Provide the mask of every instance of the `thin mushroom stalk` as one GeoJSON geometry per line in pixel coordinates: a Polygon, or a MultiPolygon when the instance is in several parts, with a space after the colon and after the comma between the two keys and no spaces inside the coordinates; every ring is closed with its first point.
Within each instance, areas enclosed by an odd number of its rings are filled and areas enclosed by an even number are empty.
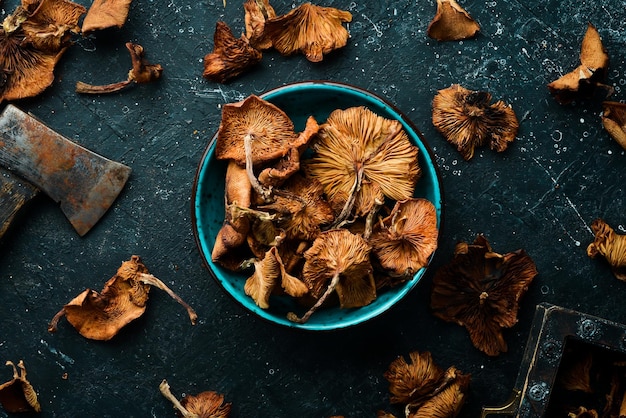
{"type": "Polygon", "coordinates": [[[197,322],[198,317],[194,309],[183,300],[166,285],[159,279],[151,274],[139,273],[138,277],[141,282],[158,288],[164,291],[171,297],[180,304],[186,309],[191,322],[194,326],[197,322]]]}
{"type": "Polygon", "coordinates": [[[173,404],[174,408],[180,412],[183,418],[199,418],[199,415],[190,412],[180,403],[176,397],[172,394],[171,389],[167,381],[164,379],[159,386],[160,391],[163,396],[173,404]]]}
{"type": "Polygon", "coordinates": [[[301,317],[299,317],[293,312],[288,313],[287,317],[290,321],[298,323],[305,323],[318,308],[320,308],[326,300],[335,290],[340,280],[340,274],[336,273],[333,277],[327,289],[311,308],[301,317]]]}
{"type": "Polygon", "coordinates": [[[266,188],[262,186],[256,177],[253,171],[252,143],[254,140],[254,134],[246,134],[244,137],[244,144],[246,164],[246,171],[253,189],[267,202],[271,201],[271,188],[266,188]]]}

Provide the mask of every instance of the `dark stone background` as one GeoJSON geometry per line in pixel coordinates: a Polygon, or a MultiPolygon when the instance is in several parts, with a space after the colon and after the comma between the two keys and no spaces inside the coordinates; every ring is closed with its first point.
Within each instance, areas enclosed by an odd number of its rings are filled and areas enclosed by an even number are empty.
{"type": "MultiPolygon", "coordinates": [[[[508,397],[515,381],[536,303],[544,301],[626,323],[625,285],[613,277],[605,261],[588,259],[584,250],[593,237],[588,225],[599,216],[623,233],[625,229],[624,192],[626,176],[624,151],[602,130],[599,100],[560,106],[551,97],[545,85],[578,65],[579,46],[589,21],[598,28],[611,59],[607,82],[615,87],[614,101],[624,98],[626,41],[624,1],[597,2],[573,0],[469,1],[460,2],[483,27],[477,39],[442,44],[426,37],[426,28],[435,12],[435,1],[333,1],[316,4],[349,10],[353,15],[348,46],[313,65],[302,56],[284,57],[270,50],[256,69],[224,86],[202,79],[202,57],[212,50],[215,22],[223,19],[237,35],[244,30],[242,2],[214,0],[134,0],[126,27],[97,33],[71,46],[58,65],[54,84],[41,96],[16,103],[67,137],[100,154],[131,166],[134,172],[120,198],[90,233],[81,239],[55,204],[42,196],[0,242],[0,361],[24,359],[43,408],[42,417],[174,417],[171,405],[157,391],[161,379],[167,379],[176,395],[215,389],[233,403],[232,417],[326,417],[337,413],[350,417],[372,417],[379,408],[391,411],[384,372],[395,357],[414,351],[431,351],[440,366],[455,365],[473,378],[462,417],[477,417],[482,405],[502,404],[508,397]],[[279,328],[249,315],[218,287],[204,267],[191,231],[190,198],[196,168],[207,144],[219,125],[221,105],[283,84],[310,78],[347,82],[369,90],[395,103],[420,129],[436,155],[444,183],[445,219],[439,247],[427,275],[403,301],[384,315],[358,327],[337,332],[318,334],[279,328]],[[524,248],[537,264],[539,274],[522,301],[518,324],[504,333],[510,351],[492,359],[473,348],[465,328],[436,319],[428,309],[433,272],[450,259],[457,241],[470,241],[483,232],[498,253],[524,248]],[[184,309],[159,290],[153,289],[146,314],[108,343],[85,340],[63,320],[56,335],[47,333],[47,323],[62,306],[87,287],[98,290],[133,253],[141,256],[152,273],[164,281],[199,312],[199,324],[191,326],[184,309]],[[501,155],[482,148],[469,163],[435,131],[430,121],[432,99],[437,91],[454,83],[488,92],[512,105],[522,123],[516,141],[501,155]],[[162,81],[108,96],[78,96],[73,89],[77,80],[103,84],[124,79],[131,64],[124,43],[130,41],[144,45],[148,60],[164,66],[162,81]]],[[[280,15],[299,3],[273,1],[272,5],[280,15]]],[[[17,5],[5,0],[3,17],[17,5]]],[[[9,381],[9,367],[0,372],[9,381]]]]}

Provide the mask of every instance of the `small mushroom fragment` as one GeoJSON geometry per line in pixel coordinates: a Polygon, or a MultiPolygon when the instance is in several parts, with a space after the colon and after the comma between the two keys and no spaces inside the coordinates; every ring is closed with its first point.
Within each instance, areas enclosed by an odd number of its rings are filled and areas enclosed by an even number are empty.
{"type": "Polygon", "coordinates": [[[347,29],[341,24],[352,21],[352,16],[350,12],[330,7],[322,7],[306,2],[284,15],[267,19],[265,21],[262,35],[256,45],[266,47],[270,45],[285,57],[300,52],[311,62],[321,62],[324,56],[334,50],[344,47],[347,43],[349,36],[347,29]]]}
{"type": "Polygon", "coordinates": [[[130,54],[132,65],[131,69],[126,80],[119,82],[100,86],[88,84],[80,81],[76,83],[76,92],[83,94],[106,94],[120,91],[132,85],[149,83],[158,80],[161,76],[163,69],[160,64],[151,64],[145,58],[144,48],[140,45],[129,42],[125,45],[130,54]]]}
{"type": "Polygon", "coordinates": [[[513,109],[502,101],[491,104],[492,96],[487,92],[469,90],[457,84],[455,84],[448,88],[440,90],[433,100],[432,122],[435,127],[444,137],[447,141],[456,146],[465,160],[470,160],[474,154],[475,147],[489,144],[491,149],[500,152],[504,151],[515,138],[519,127],[519,123],[513,109]]]}
{"type": "Polygon", "coordinates": [[[451,41],[468,39],[474,37],[480,30],[480,25],[454,0],[437,0],[437,11],[435,16],[428,26],[427,31],[428,36],[439,41],[451,41]]]}
{"type": "Polygon", "coordinates": [[[262,57],[262,53],[251,46],[247,37],[243,35],[238,39],[234,36],[231,30],[226,23],[222,21],[217,21],[214,36],[214,47],[213,51],[205,56],[203,63],[204,68],[203,73],[203,77],[211,81],[219,83],[225,83],[240,75],[261,61],[262,57]]]}
{"type": "Polygon", "coordinates": [[[169,400],[177,411],[177,415],[186,418],[228,418],[231,408],[231,403],[225,403],[225,396],[213,391],[205,391],[195,395],[186,395],[180,402],[172,393],[170,387],[167,381],[163,380],[159,386],[160,391],[165,398],[169,400]]]}
{"type": "Polygon", "coordinates": [[[507,345],[502,334],[502,329],[511,327],[517,323],[517,314],[519,307],[519,301],[537,274],[535,264],[523,249],[501,255],[494,252],[484,236],[479,235],[473,244],[461,243],[457,244],[453,260],[439,269],[435,274],[431,297],[431,307],[434,315],[448,322],[454,322],[467,328],[474,346],[491,357],[507,350],[507,345]]]}
{"type": "Polygon", "coordinates": [[[616,278],[622,281],[626,281],[626,235],[617,233],[603,219],[596,219],[591,223],[591,228],[595,235],[595,240],[587,248],[587,254],[590,258],[594,258],[598,255],[603,256],[612,268],[612,271],[616,278]]]}
{"type": "Polygon", "coordinates": [[[16,367],[12,361],[7,361],[6,365],[12,367],[13,371],[13,379],[0,385],[0,404],[7,413],[33,412],[41,412],[41,407],[38,401],[37,395],[31,384],[26,377],[26,371],[24,363],[21,359],[16,367]]]}
{"type": "Polygon", "coordinates": [[[576,411],[568,413],[568,418],[598,418],[599,416],[596,410],[592,409],[588,410],[588,409],[582,406],[580,406],[576,411]]]}
{"type": "Polygon", "coordinates": [[[276,17],[276,14],[272,6],[270,5],[268,0],[247,0],[244,2],[246,37],[255,49],[263,50],[271,48],[271,39],[263,40],[261,39],[264,31],[266,20],[276,17]]]}
{"type": "Polygon", "coordinates": [[[434,205],[428,200],[421,198],[414,198],[397,202],[390,215],[378,224],[369,240],[373,252],[383,269],[391,275],[405,279],[409,279],[419,270],[428,265],[428,259],[435,250],[437,246],[438,233],[436,211],[434,205]]]}
{"type": "Polygon", "coordinates": [[[341,308],[352,308],[366,306],[376,298],[376,290],[370,260],[370,247],[360,235],[353,234],[345,229],[335,229],[321,233],[315,240],[309,249],[304,254],[305,262],[302,273],[302,279],[307,285],[312,296],[318,300],[301,318],[291,311],[288,315],[288,319],[294,322],[305,323],[310,317],[327,299],[335,291],[339,298],[341,308]]]}
{"type": "Polygon", "coordinates": [[[620,146],[626,150],[626,104],[618,102],[606,101],[603,104],[602,122],[605,129],[609,134],[620,146]]]}
{"type": "Polygon", "coordinates": [[[68,321],[85,338],[96,340],[109,340],[117,334],[119,330],[132,321],[140,317],[145,311],[151,285],[161,289],[186,308],[192,324],[196,324],[197,316],[195,311],[161,281],[151,274],[138,256],[133,255],[130,260],[123,262],[115,275],[105,283],[103,290],[99,293],[91,289],[87,289],[63,307],[52,319],[48,328],[48,332],[56,332],[58,323],[61,317],[65,316],[68,321]]]}
{"type": "Polygon", "coordinates": [[[404,200],[412,198],[417,181],[422,174],[418,162],[418,148],[412,144],[399,121],[383,118],[364,106],[333,111],[320,129],[312,147],[315,152],[313,157],[301,163],[307,175],[320,181],[329,201],[333,207],[342,207],[341,212],[336,219],[334,225],[339,226],[351,216],[365,216],[385,197],[395,200],[404,200]]]}
{"type": "Polygon", "coordinates": [[[595,26],[589,23],[581,45],[580,60],[581,64],[575,69],[547,85],[548,89],[557,101],[561,104],[567,104],[578,98],[587,99],[592,97],[598,88],[603,89],[607,96],[611,94],[613,90],[610,86],[603,84],[607,73],[609,62],[609,57],[606,50],[603,45],[601,38],[595,26]]]}
{"type": "Polygon", "coordinates": [[[93,31],[116,27],[121,28],[126,23],[130,6],[133,0],[93,0],[93,1],[83,21],[82,28],[82,33],[86,35],[93,31]]]}

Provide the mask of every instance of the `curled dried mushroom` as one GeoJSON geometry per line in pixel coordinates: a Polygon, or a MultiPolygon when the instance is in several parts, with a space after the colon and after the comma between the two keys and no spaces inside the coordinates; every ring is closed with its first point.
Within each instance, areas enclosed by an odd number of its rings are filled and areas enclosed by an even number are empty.
{"type": "Polygon", "coordinates": [[[515,138],[519,127],[519,123],[513,109],[501,100],[491,104],[492,96],[487,92],[469,90],[457,84],[455,84],[448,88],[439,90],[433,101],[432,121],[434,126],[444,137],[448,142],[455,145],[465,160],[469,160],[473,157],[475,148],[489,144],[490,148],[498,152],[504,151],[515,138]]]}
{"type": "Polygon", "coordinates": [[[568,73],[556,80],[548,84],[548,89],[557,101],[562,104],[567,104],[578,98],[586,99],[591,98],[598,89],[606,91],[606,95],[610,95],[613,90],[610,86],[603,84],[607,73],[609,62],[609,57],[607,52],[602,43],[601,38],[595,26],[589,23],[581,45],[580,60],[580,65],[572,71],[568,73]]]}
{"type": "Polygon", "coordinates": [[[10,413],[33,412],[41,412],[41,407],[35,391],[33,387],[26,377],[26,371],[24,363],[21,359],[17,366],[11,361],[7,361],[6,365],[12,367],[13,371],[13,379],[0,385],[0,404],[6,412],[10,413]]]}
{"type": "Polygon", "coordinates": [[[94,0],[88,10],[82,25],[82,33],[86,35],[91,32],[114,27],[121,28],[126,22],[132,0],[94,0]]]}
{"type": "Polygon", "coordinates": [[[231,408],[231,403],[225,403],[225,396],[214,391],[205,391],[195,395],[185,395],[180,402],[172,393],[169,385],[167,381],[163,380],[159,386],[160,391],[164,397],[171,402],[176,410],[178,416],[185,418],[228,418],[231,408]]]}
{"type": "Polygon", "coordinates": [[[428,36],[439,41],[450,41],[468,39],[474,37],[480,30],[480,25],[470,16],[468,12],[464,9],[454,0],[437,0],[437,11],[435,16],[428,26],[427,31],[428,36]]]}
{"type": "Polygon", "coordinates": [[[626,104],[618,102],[606,101],[603,104],[602,122],[604,128],[609,134],[620,146],[626,150],[626,104]]]}
{"type": "Polygon", "coordinates": [[[594,242],[588,245],[587,250],[587,255],[592,258],[600,255],[604,257],[611,267],[613,273],[618,280],[626,281],[626,235],[617,233],[603,219],[597,219],[592,222],[591,228],[595,235],[594,242]]]}
{"type": "Polygon", "coordinates": [[[434,315],[448,322],[455,322],[468,330],[473,345],[491,357],[507,351],[507,345],[502,334],[502,329],[514,326],[518,321],[517,316],[520,300],[537,274],[535,264],[523,249],[502,255],[494,252],[484,236],[478,235],[473,244],[460,243],[456,245],[454,258],[435,273],[431,297],[431,307],[434,315]]]}
{"type": "Polygon", "coordinates": [[[97,340],[109,340],[117,334],[119,330],[132,321],[140,317],[145,311],[151,286],[155,286],[165,292],[186,308],[192,324],[196,323],[197,317],[195,311],[161,281],[151,274],[138,256],[133,255],[130,260],[123,262],[114,276],[105,283],[103,290],[99,293],[91,289],[87,289],[63,307],[52,319],[47,330],[56,333],[58,322],[64,315],[69,323],[85,338],[97,340]]]}

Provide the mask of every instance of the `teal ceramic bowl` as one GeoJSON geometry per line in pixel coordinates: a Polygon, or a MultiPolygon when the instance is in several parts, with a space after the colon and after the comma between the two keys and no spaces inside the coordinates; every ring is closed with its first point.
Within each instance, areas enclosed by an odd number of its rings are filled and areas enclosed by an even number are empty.
{"type": "MultiPolygon", "coordinates": [[[[193,229],[199,249],[208,270],[224,290],[246,309],[259,317],[281,326],[318,331],[340,329],[360,324],[385,312],[413,289],[425,273],[426,268],[421,269],[412,278],[401,285],[381,291],[376,300],[369,305],[361,308],[343,309],[336,307],[323,308],[315,312],[305,324],[293,323],[287,319],[288,312],[294,311],[300,315],[305,310],[289,296],[271,296],[269,309],[260,309],[244,291],[244,284],[249,275],[234,273],[211,261],[211,255],[215,240],[224,218],[224,195],[226,163],[215,159],[214,155],[216,139],[216,134],[210,142],[198,166],[192,196],[192,217],[193,229]]],[[[442,223],[443,198],[441,180],[432,151],[412,122],[389,102],[369,92],[354,86],[335,82],[321,81],[306,81],[278,87],[258,96],[280,107],[292,120],[297,131],[303,130],[307,118],[312,115],[321,125],[333,110],[357,106],[365,106],[382,117],[400,121],[412,142],[419,148],[419,163],[423,173],[415,189],[415,196],[429,199],[435,205],[440,232],[442,223]]]]}

